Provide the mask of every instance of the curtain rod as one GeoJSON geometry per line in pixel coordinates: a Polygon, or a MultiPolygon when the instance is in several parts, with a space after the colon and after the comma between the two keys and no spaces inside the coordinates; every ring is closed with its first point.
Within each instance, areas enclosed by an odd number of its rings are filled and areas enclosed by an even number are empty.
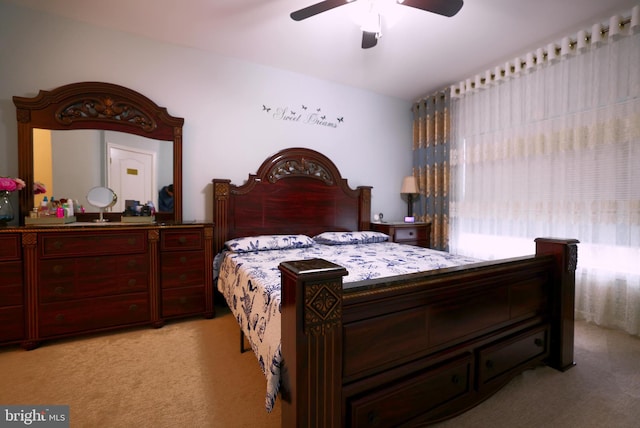
{"type": "MultiPolygon", "coordinates": [[[[543,52],[541,60],[535,55],[533,55],[533,65],[543,61],[549,57],[549,53],[548,50],[543,52]]],[[[626,18],[621,18],[618,24],[620,29],[624,29],[625,26],[630,24],[632,20],[631,16],[626,18]]],[[[610,32],[610,26],[601,24],[600,35],[603,36],[610,32]]],[[[569,37],[568,42],[568,46],[572,51],[578,43],[579,39],[573,40],[569,37]]],[[[585,43],[591,43],[593,32],[589,33],[585,32],[585,43]]],[[[555,46],[555,50],[554,52],[556,56],[562,54],[562,46],[555,46]]],[[[522,69],[527,66],[527,60],[521,60],[519,64],[522,69]]],[[[509,72],[514,73],[516,70],[516,65],[511,64],[509,68],[509,72]]],[[[500,77],[505,77],[507,73],[505,69],[500,69],[500,77]]],[[[487,80],[487,77],[483,77],[479,80],[481,84],[485,84],[487,80]]],[[[491,80],[495,80],[496,74],[491,72],[490,76],[491,80]]],[[[475,89],[477,85],[475,81],[471,83],[471,89],[475,89]]],[[[460,89],[456,88],[454,93],[459,94],[460,93],[460,89]]],[[[549,46],[555,43],[551,42],[549,46]]],[[[595,26],[599,24],[594,24],[595,26]]]]}
{"type": "MultiPolygon", "coordinates": [[[[620,29],[624,29],[625,26],[631,23],[631,17],[627,18],[621,19],[618,25],[620,29]]],[[[603,36],[609,32],[609,26],[605,26],[601,28],[600,34],[603,36]]],[[[569,46],[572,50],[578,42],[578,39],[574,40],[569,39],[569,46]]],[[[586,33],[584,41],[588,43],[592,40],[592,33],[586,33]]],[[[560,54],[562,48],[557,46],[555,50],[556,54],[560,54]]],[[[544,57],[548,57],[548,52],[544,52],[544,57]]],[[[520,65],[526,65],[526,61],[522,61],[520,65]]]]}
{"type": "MultiPolygon", "coordinates": [[[[550,52],[552,52],[552,59],[562,54],[568,50],[572,50],[581,45],[582,37],[585,44],[591,43],[596,32],[593,30],[599,27],[598,34],[602,36],[612,31],[611,26],[617,19],[616,24],[621,30],[632,23],[631,32],[638,28],[640,13],[640,5],[636,5],[631,10],[631,16],[625,17],[621,17],[617,15],[612,16],[609,20],[609,26],[601,22],[592,25],[591,32],[584,30],[577,31],[578,36],[575,40],[568,37],[563,38],[559,47],[556,41],[549,43],[546,48],[539,48],[527,54],[525,59],[517,57],[512,61],[519,61],[514,63],[507,62],[504,67],[495,67],[495,72],[488,70],[485,73],[485,77],[475,76],[475,79],[468,79],[457,84],[451,85],[448,89],[450,88],[452,97],[462,94],[467,90],[472,90],[498,78],[505,77],[508,73],[515,73],[524,68],[530,68],[542,63],[550,57],[550,52]],[[466,90],[463,87],[466,81],[466,90]]],[[[415,102],[417,103],[421,102],[425,99],[443,92],[445,90],[438,90],[434,94],[422,97],[415,102]]],[[[596,40],[600,41],[601,37],[596,40]]]]}

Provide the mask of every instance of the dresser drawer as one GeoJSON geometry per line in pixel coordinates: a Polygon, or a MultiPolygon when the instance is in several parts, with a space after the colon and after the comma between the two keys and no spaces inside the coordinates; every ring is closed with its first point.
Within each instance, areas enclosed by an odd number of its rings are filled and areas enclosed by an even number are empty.
{"type": "Polygon", "coordinates": [[[45,304],[39,305],[39,318],[38,322],[40,337],[48,337],[72,333],[110,328],[143,323],[150,321],[149,293],[138,293],[126,295],[105,297],[96,299],[84,299],[70,302],[45,304]]]}
{"type": "Polygon", "coordinates": [[[203,285],[204,281],[204,253],[201,251],[185,251],[183,252],[165,252],[161,254],[161,280],[162,288],[183,287],[193,285],[203,285]]]}
{"type": "Polygon", "coordinates": [[[20,246],[20,234],[0,234],[0,261],[19,260],[21,255],[20,246]]]}
{"type": "Polygon", "coordinates": [[[22,340],[25,335],[25,323],[23,306],[14,306],[12,307],[8,307],[0,308],[0,343],[22,340]]]}
{"type": "Polygon", "coordinates": [[[413,241],[424,240],[428,239],[427,229],[423,227],[411,226],[413,227],[408,227],[396,228],[394,234],[394,242],[409,241],[413,241]]]}
{"type": "Polygon", "coordinates": [[[429,249],[431,240],[431,224],[424,222],[415,223],[393,222],[388,223],[372,222],[371,227],[372,230],[384,233],[388,235],[391,242],[395,242],[407,245],[421,246],[429,249]]]}
{"type": "Polygon", "coordinates": [[[4,286],[0,287],[0,308],[7,306],[23,305],[24,302],[23,295],[24,297],[22,285],[13,285],[9,286],[4,286]]]}
{"type": "Polygon", "coordinates": [[[198,228],[181,228],[176,230],[163,230],[161,233],[161,243],[160,241],[161,250],[199,250],[203,249],[204,238],[202,229],[198,228]]]}
{"type": "Polygon", "coordinates": [[[478,378],[479,388],[515,368],[533,360],[540,360],[548,355],[548,331],[546,327],[534,329],[510,339],[505,340],[480,351],[478,361],[478,378]]]}
{"type": "Polygon", "coordinates": [[[78,279],[83,281],[92,280],[98,280],[107,276],[123,275],[135,273],[148,273],[149,266],[148,262],[148,258],[146,254],[136,254],[132,255],[76,258],[50,259],[41,261],[39,265],[39,277],[40,283],[49,281],[68,280],[78,279]]]}
{"type": "Polygon", "coordinates": [[[42,303],[83,298],[95,297],[143,291],[147,291],[149,286],[149,266],[147,256],[135,254],[131,255],[42,260],[39,266],[39,301],[42,303]]]}
{"type": "Polygon", "coordinates": [[[144,274],[137,274],[124,277],[120,276],[114,276],[103,278],[99,281],[94,282],[86,281],[73,281],[47,282],[40,285],[39,290],[39,303],[46,303],[60,301],[68,301],[78,299],[106,296],[136,292],[144,292],[148,291],[148,275],[144,274]]]}
{"type": "Polygon", "coordinates": [[[205,294],[203,285],[194,287],[176,288],[162,291],[162,316],[165,317],[179,316],[191,314],[201,313],[205,311],[205,294]]]}
{"type": "Polygon", "coordinates": [[[471,392],[471,356],[467,353],[465,356],[436,368],[410,376],[404,380],[382,388],[377,388],[372,392],[351,401],[348,406],[351,420],[349,426],[358,427],[381,426],[381,427],[398,426],[451,401],[463,397],[471,392]]]}
{"type": "Polygon", "coordinates": [[[139,253],[147,251],[147,233],[143,230],[138,231],[130,231],[119,233],[110,232],[106,233],[95,232],[93,233],[59,233],[43,234],[41,238],[40,248],[42,257],[62,257],[85,256],[118,254],[133,253],[139,253]]]}
{"type": "Polygon", "coordinates": [[[16,262],[6,262],[0,263],[0,272],[3,272],[0,276],[0,307],[5,306],[23,304],[23,286],[22,263],[18,261],[16,262]]]}

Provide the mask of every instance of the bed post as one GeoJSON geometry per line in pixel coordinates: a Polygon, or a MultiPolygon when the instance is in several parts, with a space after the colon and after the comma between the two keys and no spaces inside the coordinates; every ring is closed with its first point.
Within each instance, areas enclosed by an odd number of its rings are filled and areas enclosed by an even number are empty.
{"type": "Polygon", "coordinates": [[[366,231],[370,230],[371,214],[371,186],[360,186],[357,188],[359,191],[359,214],[358,212],[359,219],[358,230],[366,231]]]}
{"type": "Polygon", "coordinates": [[[217,254],[222,248],[227,239],[229,228],[229,207],[230,185],[231,181],[226,179],[212,179],[213,185],[214,215],[214,226],[213,255],[217,254]]]}
{"type": "Polygon", "coordinates": [[[282,290],[281,312],[282,334],[281,348],[283,359],[281,368],[282,424],[284,428],[304,427],[309,428],[339,427],[342,423],[341,395],[342,391],[342,279],[347,273],[345,268],[322,259],[300,260],[280,263],[282,290]]]}
{"type": "Polygon", "coordinates": [[[574,366],[574,319],[575,297],[575,272],[577,265],[577,245],[580,241],[573,239],[536,238],[536,255],[553,255],[556,260],[556,268],[552,284],[554,288],[551,293],[552,307],[550,353],[548,361],[548,365],[560,371],[565,371],[574,366]]]}

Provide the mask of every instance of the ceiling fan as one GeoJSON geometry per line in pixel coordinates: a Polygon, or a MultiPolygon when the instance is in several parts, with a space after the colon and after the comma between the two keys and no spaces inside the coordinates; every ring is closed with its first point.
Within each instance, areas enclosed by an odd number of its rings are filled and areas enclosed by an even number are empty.
{"type": "MultiPolygon", "coordinates": [[[[381,22],[382,18],[378,3],[386,0],[363,0],[369,3],[367,15],[362,25],[363,36],[362,41],[362,48],[367,49],[376,46],[378,40],[381,36],[381,22]]],[[[463,5],[463,0],[391,0],[398,4],[423,10],[448,17],[452,17],[460,10],[463,5]]],[[[290,14],[291,18],[296,21],[300,21],[343,5],[357,1],[358,0],[325,0],[294,12],[290,14]]]]}

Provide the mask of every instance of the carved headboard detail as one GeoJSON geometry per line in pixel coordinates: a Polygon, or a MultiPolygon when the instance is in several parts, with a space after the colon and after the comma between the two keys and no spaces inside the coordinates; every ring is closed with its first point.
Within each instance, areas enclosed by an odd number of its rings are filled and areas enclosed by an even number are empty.
{"type": "Polygon", "coordinates": [[[273,167],[271,171],[268,175],[268,180],[273,183],[284,177],[294,175],[303,175],[319,179],[330,185],[334,185],[334,180],[330,173],[321,165],[315,163],[304,158],[301,158],[300,161],[296,160],[283,160],[273,167]]]}
{"type": "Polygon", "coordinates": [[[280,151],[266,159],[255,174],[249,174],[247,181],[241,185],[232,185],[229,179],[213,179],[213,207],[215,228],[214,251],[218,252],[226,240],[238,237],[268,234],[306,234],[310,236],[326,231],[369,230],[370,223],[371,187],[363,186],[352,189],[331,160],[319,152],[304,148],[289,148],[280,151]]]}

